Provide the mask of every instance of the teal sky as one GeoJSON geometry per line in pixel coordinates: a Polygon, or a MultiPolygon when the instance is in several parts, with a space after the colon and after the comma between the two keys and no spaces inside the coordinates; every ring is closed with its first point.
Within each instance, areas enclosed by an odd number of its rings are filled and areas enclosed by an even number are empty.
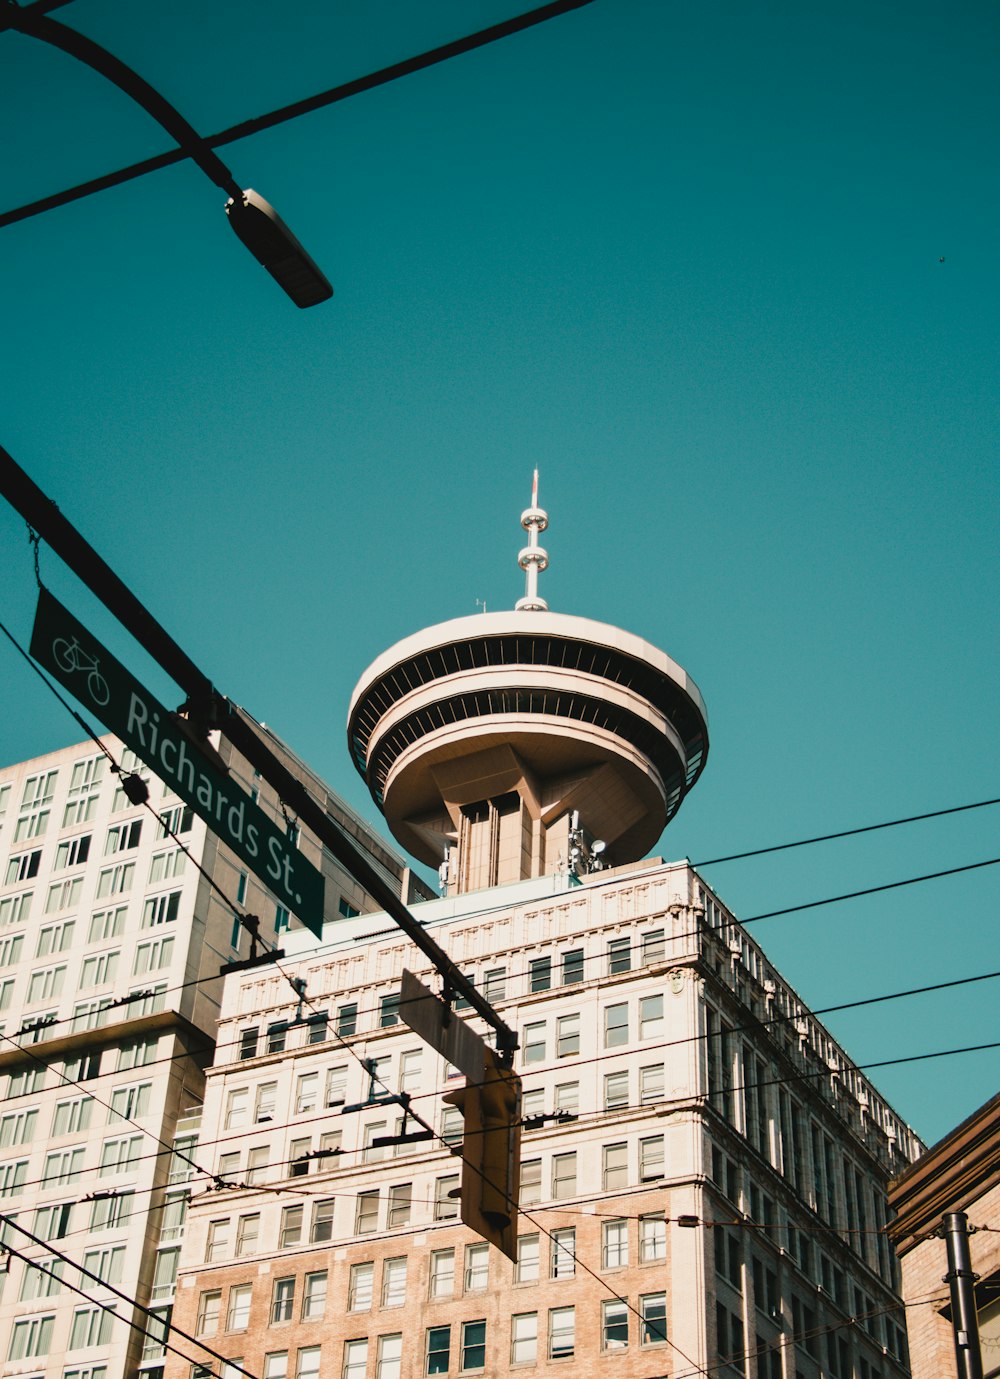
{"type": "MultiPolygon", "coordinates": [[[[4,401],[1,440],[225,692],[275,729],[368,819],[376,816],[345,751],[346,703],[363,668],[393,641],[437,620],[511,606],[521,591],[518,520],[538,465],[552,566],[541,582],[551,608],[621,625],[666,650],[694,676],[708,703],[713,744],[706,772],[656,852],[696,860],[997,796],[998,191],[995,5],[731,3],[596,0],[581,11],[221,150],[238,180],[272,201],[336,286],[333,302],[298,312],[231,234],[219,190],[186,164],[0,230],[4,401]]],[[[527,9],[515,0],[309,0],[284,10],[252,0],[147,4],[78,0],[55,13],[129,62],[207,134],[527,9]]],[[[754,925],[769,956],[813,1008],[993,971],[1000,866],[754,925]]],[[[46,44],[0,33],[4,209],[167,148],[167,136],[106,81],[46,44]]],[[[706,870],[740,917],[1000,855],[1000,807],[706,870]]],[[[997,1040],[997,980],[829,1018],[860,1064],[997,1040]]],[[[998,1090],[1000,1050],[888,1067],[872,1076],[922,1136],[933,1141],[998,1090]]],[[[0,761],[13,762],[79,739],[79,729],[3,643],[0,761]]],[[[35,587],[23,522],[0,504],[0,617],[27,644],[35,587]]],[[[50,553],[42,572],[55,593],[169,703],[178,695],[50,553]]]]}

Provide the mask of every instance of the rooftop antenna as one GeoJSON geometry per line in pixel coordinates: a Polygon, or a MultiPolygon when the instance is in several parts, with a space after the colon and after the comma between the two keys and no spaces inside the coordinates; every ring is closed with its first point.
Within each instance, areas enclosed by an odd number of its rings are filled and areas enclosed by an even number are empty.
{"type": "Polygon", "coordinates": [[[528,545],[519,551],[518,564],[525,572],[525,595],[515,603],[515,611],[548,611],[548,604],[537,593],[539,573],[548,567],[548,554],[538,543],[538,535],[548,527],[548,514],[538,506],[538,471],[536,467],[533,474],[531,504],[521,515],[521,524],[528,533],[528,545]]]}

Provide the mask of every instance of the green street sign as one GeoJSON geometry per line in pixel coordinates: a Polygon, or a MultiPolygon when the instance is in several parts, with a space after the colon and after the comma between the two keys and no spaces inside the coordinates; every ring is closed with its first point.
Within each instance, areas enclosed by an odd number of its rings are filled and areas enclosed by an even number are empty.
{"type": "Polygon", "coordinates": [[[182,798],[259,878],[269,890],[317,936],[322,937],[324,886],[322,873],[307,860],[281,830],[239,786],[220,771],[179,728],[177,717],[160,704],[45,588],[40,590],[30,649],[31,655],[182,798]]]}

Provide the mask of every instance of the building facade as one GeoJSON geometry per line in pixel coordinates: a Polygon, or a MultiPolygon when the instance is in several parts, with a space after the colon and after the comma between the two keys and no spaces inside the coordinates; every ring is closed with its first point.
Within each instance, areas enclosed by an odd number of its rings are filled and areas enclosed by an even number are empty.
{"type": "Polygon", "coordinates": [[[711,1373],[755,1379],[895,1379],[908,1373],[895,1263],[884,1232],[886,1181],[918,1152],[915,1138],[766,960],[761,950],[689,865],[652,862],[586,876],[550,875],[422,904],[417,913],[519,1035],[524,1094],[518,1260],[512,1264],[458,1222],[460,1117],[442,1097],[462,1079],[400,1021],[398,990],[404,966],[435,986],[424,959],[391,927],[368,915],[335,943],[297,939],[290,969],[307,984],[301,1007],[280,975],[243,972],[225,984],[216,1063],[209,1069],[194,1180],[173,1319],[188,1337],[165,1362],[166,1379],[245,1372],[263,1379],[415,1379],[419,1376],[575,1372],[631,1379],[711,1373]],[[379,1145],[402,1129],[401,1091],[436,1133],[431,1141],[379,1145]]]}
{"type": "Polygon", "coordinates": [[[940,1230],[946,1213],[964,1212],[968,1218],[970,1263],[976,1276],[975,1297],[983,1375],[990,1379],[1000,1375],[1000,1094],[981,1107],[934,1146],[890,1185],[889,1200],[895,1216],[888,1231],[900,1258],[903,1297],[906,1303],[914,1379],[933,1379],[956,1372],[955,1334],[947,1278],[949,1270],[946,1245],[940,1230]]]}
{"type": "MultiPolygon", "coordinates": [[[[237,915],[255,913],[268,946],[296,923],[184,805],[112,736],[0,770],[0,1207],[6,1268],[0,1272],[0,1372],[50,1379],[122,1379],[146,1365],[154,1375],[164,1347],[155,1343],[170,1304],[192,1166],[187,1159],[204,1091],[204,1069],[213,1061],[222,988],[219,966],[249,954],[249,938],[237,915]],[[137,779],[145,783],[149,808],[138,801],[137,779]]],[[[404,895],[415,893],[408,868],[272,736],[274,745],[404,895]]],[[[330,920],[371,908],[354,881],[303,832],[299,845],[324,872],[330,920]]],[[[277,800],[223,742],[219,747],[232,776],[277,820],[283,818],[277,800]]]]}

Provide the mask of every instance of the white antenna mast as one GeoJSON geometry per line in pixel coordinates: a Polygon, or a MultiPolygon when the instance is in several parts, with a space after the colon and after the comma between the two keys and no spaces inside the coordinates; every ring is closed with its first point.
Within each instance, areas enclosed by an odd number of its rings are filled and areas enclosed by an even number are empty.
{"type": "Polygon", "coordinates": [[[538,471],[536,467],[533,476],[531,506],[521,514],[521,524],[527,532],[529,544],[519,552],[518,564],[525,572],[525,595],[515,603],[515,611],[548,611],[547,602],[538,595],[538,574],[548,567],[548,554],[538,543],[538,535],[548,527],[548,514],[538,506],[538,471]]]}

